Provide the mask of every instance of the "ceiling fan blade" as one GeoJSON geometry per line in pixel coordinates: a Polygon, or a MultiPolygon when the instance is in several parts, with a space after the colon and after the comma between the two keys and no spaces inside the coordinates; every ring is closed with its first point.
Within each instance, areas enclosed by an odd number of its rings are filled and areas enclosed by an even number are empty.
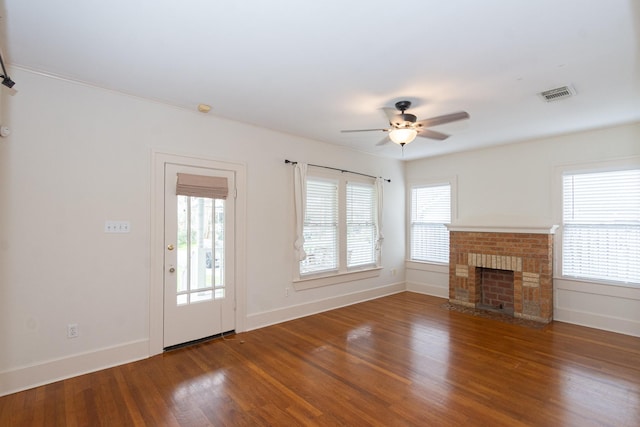
{"type": "Polygon", "coordinates": [[[431,130],[429,129],[420,129],[418,132],[417,136],[418,136],[431,139],[439,140],[443,140],[448,139],[449,135],[431,130]]]}
{"type": "Polygon", "coordinates": [[[391,141],[387,134],[385,137],[376,144],[376,146],[381,146],[385,145],[391,141]]]}
{"type": "Polygon", "coordinates": [[[342,130],[339,132],[344,133],[362,132],[377,131],[382,131],[386,132],[389,130],[387,129],[361,129],[357,130],[342,130]]]}
{"type": "Polygon", "coordinates": [[[466,112],[462,111],[463,112],[457,112],[431,118],[423,120],[416,122],[416,127],[429,127],[448,123],[460,120],[467,119],[471,116],[466,112]]]}

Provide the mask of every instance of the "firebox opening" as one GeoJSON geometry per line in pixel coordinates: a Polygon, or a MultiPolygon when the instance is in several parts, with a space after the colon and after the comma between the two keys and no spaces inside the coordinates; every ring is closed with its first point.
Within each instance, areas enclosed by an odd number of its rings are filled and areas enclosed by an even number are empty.
{"type": "Polygon", "coordinates": [[[477,308],[513,315],[514,311],[514,271],[488,268],[479,268],[480,272],[480,299],[477,308]]]}

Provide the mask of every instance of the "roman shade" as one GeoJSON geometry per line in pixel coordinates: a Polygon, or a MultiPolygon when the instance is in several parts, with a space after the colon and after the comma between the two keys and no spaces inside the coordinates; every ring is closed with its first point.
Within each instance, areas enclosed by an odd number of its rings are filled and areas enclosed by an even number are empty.
{"type": "Polygon", "coordinates": [[[228,181],[226,177],[222,177],[195,175],[191,174],[178,173],[177,176],[176,195],[180,195],[196,197],[203,197],[215,199],[226,199],[228,195],[228,181]]]}

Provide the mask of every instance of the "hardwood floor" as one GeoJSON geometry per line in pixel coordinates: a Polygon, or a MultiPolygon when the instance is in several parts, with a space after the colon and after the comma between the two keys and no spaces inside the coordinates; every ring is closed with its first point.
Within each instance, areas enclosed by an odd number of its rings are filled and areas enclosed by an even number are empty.
{"type": "Polygon", "coordinates": [[[640,426],[640,339],[558,322],[538,330],[442,309],[443,299],[407,292],[241,334],[173,351],[149,359],[73,378],[0,398],[0,426],[262,426],[314,425],[319,426],[477,426],[640,426]]]}

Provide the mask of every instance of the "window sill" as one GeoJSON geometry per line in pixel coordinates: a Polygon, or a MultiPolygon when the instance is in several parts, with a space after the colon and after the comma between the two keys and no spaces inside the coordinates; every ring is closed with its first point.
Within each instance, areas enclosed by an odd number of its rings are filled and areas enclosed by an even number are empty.
{"type": "Polygon", "coordinates": [[[580,280],[574,278],[558,277],[554,277],[554,287],[556,291],[574,292],[579,293],[610,297],[627,299],[640,301],[640,286],[629,284],[622,285],[618,284],[580,280]]]}
{"type": "Polygon", "coordinates": [[[409,269],[434,272],[443,273],[449,274],[449,264],[442,263],[428,262],[415,261],[411,260],[405,260],[405,268],[409,269]]]}
{"type": "Polygon", "coordinates": [[[308,278],[302,278],[293,281],[293,288],[297,291],[332,285],[342,283],[370,278],[379,276],[382,269],[382,267],[369,268],[369,269],[336,273],[329,276],[319,276],[308,278]]]}

